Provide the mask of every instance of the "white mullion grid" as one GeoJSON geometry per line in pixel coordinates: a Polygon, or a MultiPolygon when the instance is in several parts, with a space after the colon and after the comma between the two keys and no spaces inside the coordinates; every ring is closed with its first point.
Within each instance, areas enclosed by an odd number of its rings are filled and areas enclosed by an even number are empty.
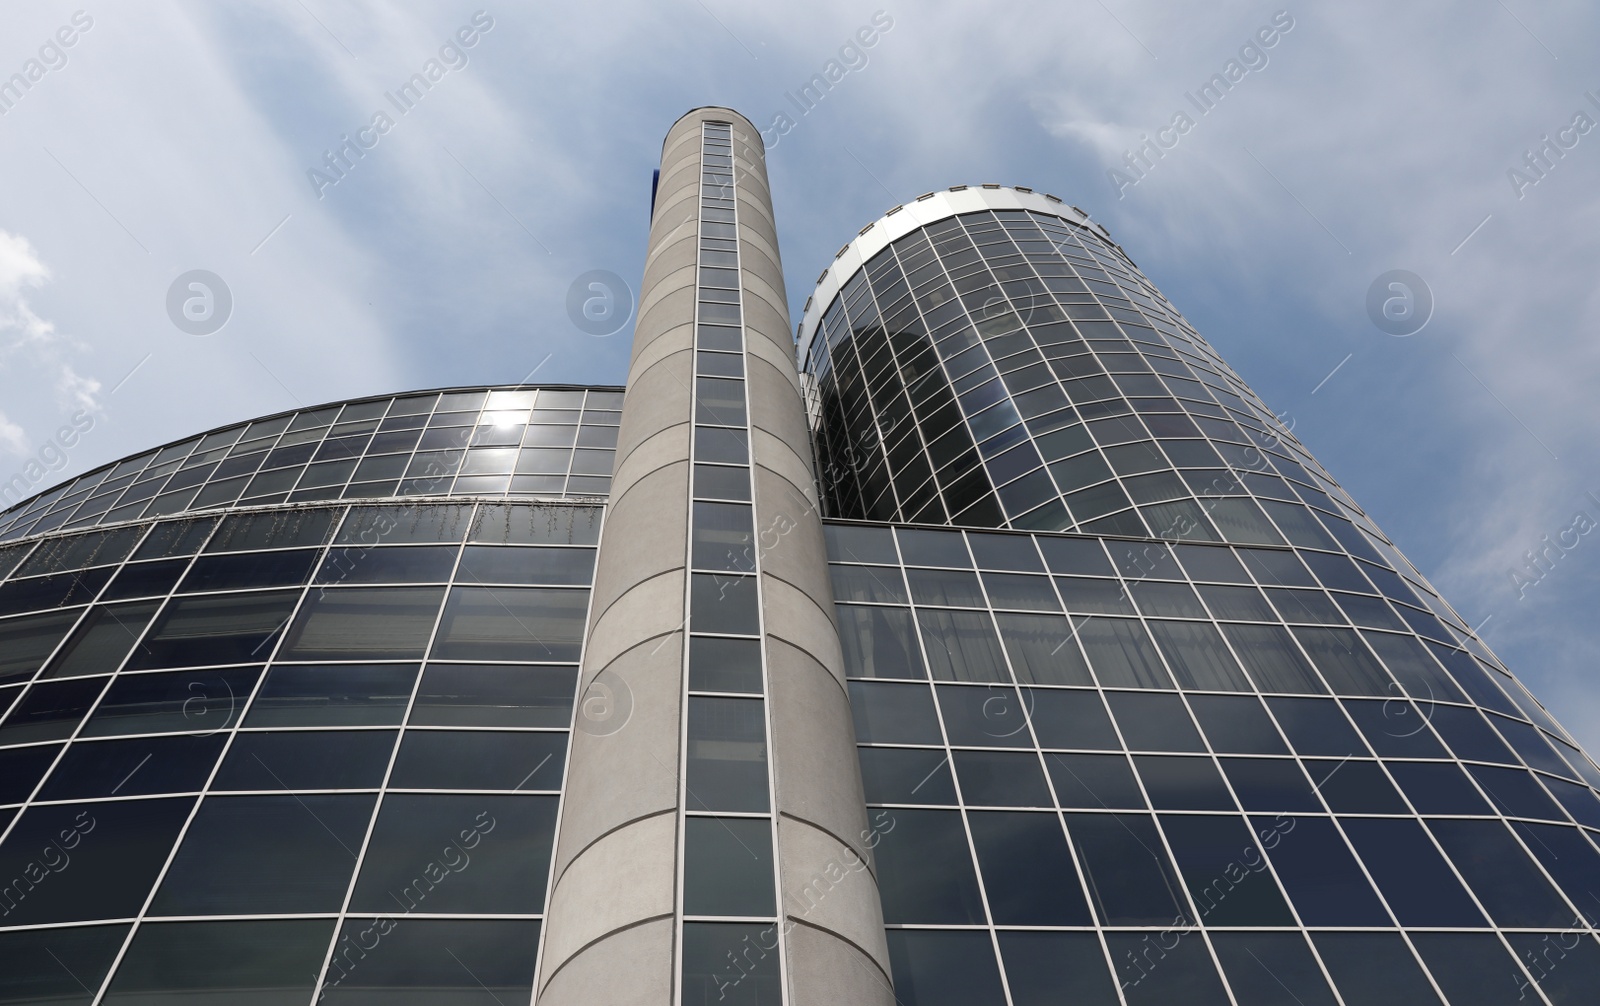
{"type": "MultiPolygon", "coordinates": [[[[583,698],[583,666],[590,634],[588,630],[593,613],[594,595],[594,575],[591,574],[584,620],[585,629],[581,642],[574,684],[572,711],[568,722],[566,752],[561,779],[559,783],[557,808],[552,833],[550,860],[545,889],[545,903],[542,909],[539,937],[535,951],[534,974],[529,1005],[536,1003],[541,990],[542,969],[548,936],[548,918],[557,880],[556,867],[559,860],[559,843],[562,821],[566,807],[565,794],[571,771],[573,742],[577,727],[577,721],[583,698]]],[[[596,561],[604,541],[606,525],[605,514],[603,509],[601,527],[595,546],[596,561]]],[[[467,532],[469,538],[471,525],[469,520],[467,532]]]]}
{"type": "MultiPolygon", "coordinates": [[[[182,579],[180,575],[165,594],[153,599],[159,602],[148,622],[136,636],[116,668],[106,675],[100,691],[68,737],[59,740],[61,746],[50,765],[30,792],[29,796],[16,809],[11,819],[4,827],[0,827],[0,844],[4,841],[17,826],[28,809],[36,803],[39,794],[72,745],[79,740],[82,731],[111,688],[122,675],[125,665],[148,635],[164,610],[171,602],[182,579]]],[[[92,604],[87,606],[35,674],[30,684],[38,684],[48,679],[37,677],[68,643],[76,629],[84,625],[88,614],[93,608],[92,604]]],[[[195,553],[188,558],[191,565],[220,526],[219,520],[207,534],[206,539],[199,544],[195,553]]],[[[107,587],[128,563],[138,548],[137,543],[118,566],[118,572],[107,579],[107,587]]],[[[148,538],[151,531],[147,530],[139,539],[140,544],[148,538]]],[[[81,675],[78,679],[102,677],[101,675],[81,675]]],[[[57,742],[53,739],[39,744],[57,742]]],[[[78,680],[70,677],[58,680],[78,680]]],[[[241,710],[240,722],[244,716],[241,710]]],[[[104,586],[97,595],[105,590],[104,586]]]]}
{"type": "MultiPolygon", "coordinates": [[[[946,725],[937,681],[933,677],[918,613],[920,609],[915,604],[911,604],[912,620],[916,638],[918,654],[927,677],[923,679],[931,694],[945,756],[944,764],[948,765],[957,803],[954,812],[958,817],[967,846],[969,860],[983,912],[983,919],[979,924],[989,937],[1004,996],[1008,1005],[1012,1000],[981,867],[966,810],[967,804],[954,761],[954,752],[946,725]]],[[[909,577],[906,572],[906,560],[900,548],[898,532],[893,535],[898,563],[907,582],[908,604],[911,602],[909,577]]],[[[924,928],[913,923],[896,925],[892,928],[924,928]]],[[[962,535],[962,548],[968,552],[969,563],[973,558],[962,535]]],[[[953,927],[972,931],[978,926],[953,927]]]]}
{"type": "MultiPolygon", "coordinates": [[[[110,987],[120,964],[127,954],[136,935],[146,919],[149,911],[205,798],[201,796],[195,798],[129,930],[106,972],[100,988],[90,1006],[99,1006],[110,987]]],[[[282,625],[270,652],[261,660],[261,669],[250,692],[238,710],[238,719],[227,731],[227,738],[203,784],[203,790],[208,790],[220,769],[254,700],[266,678],[271,661],[281,647],[310,590],[310,586],[303,586],[295,603],[282,625]]],[[[218,521],[201,547],[202,552],[224,522],[218,521]]],[[[87,715],[80,725],[80,729],[89,721],[87,715]]],[[[101,702],[106,693],[102,691],[101,702]]]]}
{"type": "MultiPolygon", "coordinates": [[[[315,1006],[340,940],[340,934],[350,914],[350,905],[388,789],[389,783],[419,691],[428,658],[432,651],[459,569],[465,546],[470,537],[481,504],[474,503],[462,531],[450,577],[451,586],[445,587],[418,664],[418,670],[398,726],[396,740],[392,748],[346,890],[330,936],[329,946],[312,987],[310,1003],[315,1006]]],[[[554,846],[552,841],[552,861],[554,857],[554,846]]]]}
{"type": "MultiPolygon", "coordinates": [[[[1076,842],[1065,822],[1065,810],[1055,795],[1053,781],[1042,745],[1038,738],[1029,704],[1022,700],[1022,686],[1015,673],[1015,669],[1011,668],[1013,687],[1017,689],[1019,704],[1030,739],[1042,770],[1046,787],[1050,794],[1058,826],[1066,837],[1068,849],[1080,887],[1080,893],[1084,896],[1086,909],[1090,916],[1090,929],[1094,932],[1110,974],[1119,1001],[1126,1002],[1121,983],[1117,978],[1117,971],[1101,926],[1095,922],[1094,908],[1089,898],[1090,885],[1086,881],[1084,866],[1076,848],[1076,842]]],[[[998,632],[998,623],[994,615],[994,610],[980,571],[979,576],[980,588],[990,605],[991,621],[995,627],[1003,656],[1009,668],[1010,658],[1003,639],[998,632]]],[[[1049,568],[1040,550],[1035,535],[1028,534],[1028,538],[1044,570],[1049,568]]],[[[997,931],[995,937],[996,952],[1001,962],[1001,973],[1005,973],[1004,957],[999,950],[997,931]]],[[[1067,625],[1072,636],[1077,636],[1069,617],[1067,625]]],[[[973,557],[976,568],[978,560],[974,551],[973,557]]],[[[952,764],[952,777],[956,773],[952,764]]],[[[1051,589],[1053,595],[1054,589],[1052,584],[1051,589]]]]}

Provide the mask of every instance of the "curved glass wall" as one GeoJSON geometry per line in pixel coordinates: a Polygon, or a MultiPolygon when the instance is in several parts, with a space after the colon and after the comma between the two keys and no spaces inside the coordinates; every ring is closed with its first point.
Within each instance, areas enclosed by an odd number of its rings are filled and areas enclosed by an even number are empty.
{"type": "MultiPolygon", "coordinates": [[[[603,507],[499,500],[259,507],[45,536],[0,548],[0,1003],[238,1003],[529,1001],[603,507]]],[[[285,416],[273,437],[296,424],[285,416]]]]}
{"type": "Polygon", "coordinates": [[[1119,541],[1064,534],[990,532],[828,521],[829,554],[898,999],[904,1003],[975,1006],[1348,1004],[1395,1006],[1590,1002],[1600,984],[1600,795],[1600,770],[1470,635],[1421,609],[1397,578],[1363,580],[1358,562],[1330,549],[1150,542],[1130,556],[1119,541]]]}
{"type": "MultiPolygon", "coordinates": [[[[1070,210],[986,209],[979,198],[975,212],[954,212],[920,224],[854,268],[829,270],[837,292],[807,315],[802,364],[809,377],[819,469],[831,516],[1262,544],[1297,543],[1330,530],[1341,541],[1360,538],[1351,523],[1377,534],[1362,512],[1100,228],[1073,220],[1070,210]]],[[[1022,202],[1049,207],[1046,197],[1031,196],[1022,202]]],[[[923,208],[912,203],[901,222],[923,208]]]]}
{"type": "Polygon", "coordinates": [[[17,504],[0,515],[0,541],[51,531],[225,507],[340,499],[457,495],[558,497],[608,494],[623,393],[620,388],[514,386],[422,392],[323,405],[226,427],[99,468],[31,499],[17,502],[26,485],[0,486],[0,500],[17,504]]]}

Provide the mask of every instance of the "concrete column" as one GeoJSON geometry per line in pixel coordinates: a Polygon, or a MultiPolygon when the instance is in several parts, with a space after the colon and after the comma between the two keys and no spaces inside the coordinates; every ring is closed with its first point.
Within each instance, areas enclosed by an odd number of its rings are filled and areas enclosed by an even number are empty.
{"type": "Polygon", "coordinates": [[[778,865],[790,1004],[893,1004],[871,848],[827,571],[807,427],[794,359],[778,245],[759,133],[747,119],[725,108],[703,108],[689,113],[670,129],[664,145],[608,514],[598,563],[564,808],[560,824],[538,996],[540,1006],[660,1006],[674,1002],[680,748],[693,400],[693,351],[702,122],[732,122],[757,546],[762,580],[778,865]]]}

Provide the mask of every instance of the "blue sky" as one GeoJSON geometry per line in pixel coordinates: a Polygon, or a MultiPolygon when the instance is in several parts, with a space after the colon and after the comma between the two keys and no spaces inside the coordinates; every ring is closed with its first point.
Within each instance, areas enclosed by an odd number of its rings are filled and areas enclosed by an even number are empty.
{"type": "Polygon", "coordinates": [[[1600,84],[1600,10],[1575,2],[1293,4],[1105,2],[736,4],[724,0],[488,6],[290,1],[222,4],[10,5],[0,15],[0,77],[53,64],[0,118],[0,478],[22,470],[77,411],[95,421],[51,481],[203,428],[305,404],[422,386],[510,381],[620,383],[626,371],[627,333],[595,339],[567,318],[566,291],[580,273],[605,268],[635,284],[642,268],[651,172],[667,126],[694,105],[731,104],[763,127],[881,9],[893,24],[768,155],[793,312],[839,246],[894,204],[949,184],[995,181],[1047,190],[1089,211],[1317,455],[1547,705],[1594,749],[1600,748],[1600,535],[1573,533],[1543,575],[1528,573],[1525,554],[1600,511],[1597,282],[1600,265],[1600,128],[1600,84]],[[1381,332],[1366,313],[1368,287],[1392,268],[1420,274],[1436,302],[1429,324],[1408,338],[1381,332]],[[222,276],[234,299],[227,325],[208,337],[182,333],[166,314],[167,288],[193,268],[222,276]],[[482,10],[492,22],[404,115],[386,99],[482,10]],[[336,185],[319,184],[307,173],[384,109],[394,123],[336,185]],[[1120,186],[1107,173],[1161,129],[1171,145],[1136,184],[1120,186]],[[1233,60],[1252,68],[1204,115],[1187,97],[1233,60]],[[1241,50],[1283,10],[1292,25],[1261,50],[1241,50]],[[1535,173],[1524,160],[1549,137],[1564,148],[1535,173]],[[65,27],[73,45],[39,53],[65,27]],[[1181,110],[1193,121],[1181,135],[1168,129],[1181,110]]]}

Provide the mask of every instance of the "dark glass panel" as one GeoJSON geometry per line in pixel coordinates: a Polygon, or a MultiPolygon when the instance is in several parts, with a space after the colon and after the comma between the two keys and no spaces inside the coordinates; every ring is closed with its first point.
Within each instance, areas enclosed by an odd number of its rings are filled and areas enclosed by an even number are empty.
{"type": "Polygon", "coordinates": [[[1481,713],[1474,709],[1438,704],[1431,708],[1430,723],[1453,751],[1458,758],[1516,764],[1518,760],[1496,733],[1490,730],[1481,713]]]}
{"type": "MultiPolygon", "coordinates": [[[[695,690],[746,693],[760,693],[763,689],[761,642],[751,639],[734,639],[696,636],[690,639],[689,688],[695,690]]],[[[908,639],[910,634],[908,613],[902,631],[908,639]]],[[[841,626],[841,639],[849,646],[841,626]]],[[[903,676],[883,674],[866,676],[903,676]]]]}
{"type": "Polygon", "coordinates": [[[1252,686],[1229,651],[1217,629],[1209,623],[1151,620],[1149,627],[1181,688],[1220,691],[1252,691],[1252,686]]]}
{"type": "Polygon", "coordinates": [[[115,572],[115,567],[103,567],[83,572],[59,574],[22,580],[11,580],[0,587],[0,615],[8,615],[24,612],[87,603],[92,600],[115,572]]]}
{"type": "MultiPolygon", "coordinates": [[[[918,649],[911,613],[908,609],[836,604],[839,631],[847,674],[853,677],[902,678],[921,678],[926,676],[918,649]]],[[[752,667],[756,676],[752,688],[739,690],[759,690],[759,655],[752,667]]],[[[692,649],[713,640],[702,640],[692,644],[692,649]]]]}
{"type": "Polygon", "coordinates": [[[421,657],[433,627],[433,620],[444,590],[438,587],[399,587],[395,588],[345,588],[323,589],[310,593],[297,616],[281,654],[284,659],[314,660],[369,659],[413,659],[421,657]]]}
{"type": "Polygon", "coordinates": [[[1381,701],[1346,700],[1343,704],[1375,751],[1382,757],[1445,758],[1449,756],[1427,725],[1433,707],[1426,705],[1419,708],[1406,699],[1397,697],[1381,701]]]}
{"type": "Polygon", "coordinates": [[[435,659],[482,660],[519,660],[549,662],[575,662],[579,657],[589,596],[587,591],[553,588],[482,587],[452,587],[431,653],[435,659]]]}
{"type": "Polygon", "coordinates": [[[417,692],[410,719],[411,725],[462,726],[567,727],[571,720],[577,677],[577,668],[447,664],[429,663],[417,692]]]}
{"type": "Polygon", "coordinates": [[[1526,770],[1468,764],[1467,769],[1498,809],[1507,816],[1540,818],[1565,821],[1564,816],[1546,793],[1538,784],[1534,775],[1526,770]]]}
{"type": "Polygon", "coordinates": [[[1222,767],[1242,806],[1248,811],[1320,812],[1323,807],[1297,763],[1291,759],[1265,759],[1221,758],[1222,767]]]}
{"type": "Polygon", "coordinates": [[[754,577],[717,574],[696,573],[691,575],[690,626],[694,631],[701,632],[753,635],[758,634],[760,622],[754,577]]]}
{"type": "Polygon", "coordinates": [[[1179,925],[1191,918],[1176,873],[1167,858],[1153,820],[1146,814],[1067,814],[1067,820],[1091,898],[1102,925],[1179,925]]]}
{"type": "Polygon", "coordinates": [[[1036,754],[987,751],[958,751],[952,755],[964,802],[969,806],[1034,807],[1053,807],[1036,754]]]}
{"type": "Polygon", "coordinates": [[[695,697],[689,699],[686,782],[689,809],[699,811],[763,812],[769,809],[765,707],[762,699],[695,697]]]}
{"type": "Polygon", "coordinates": [[[867,803],[899,803],[941,805],[947,806],[956,804],[955,789],[946,753],[941,749],[904,749],[860,747],[858,754],[867,803]]]}
{"type": "Polygon", "coordinates": [[[1006,1000],[989,936],[984,932],[889,930],[887,934],[896,1001],[903,1006],[1005,1006],[1006,1000]]]}
{"type": "Polygon", "coordinates": [[[226,517],[205,550],[209,553],[274,548],[317,546],[326,542],[339,510],[326,508],[279,510],[250,514],[238,514],[226,517]]]}
{"type": "Polygon", "coordinates": [[[1076,643],[1070,622],[1064,616],[1005,613],[997,613],[996,618],[1001,638],[1018,681],[1022,683],[1057,685],[1093,685],[1093,679],[1076,643]]]}
{"type": "Polygon", "coordinates": [[[990,616],[985,612],[960,611],[940,609],[919,609],[917,615],[922,631],[922,639],[930,670],[935,680],[950,681],[997,682],[1009,680],[1009,676],[990,616]]]}
{"type": "Polygon", "coordinates": [[[748,504],[693,502],[691,562],[695,569],[722,570],[748,573],[755,571],[753,508],[748,504]]]}
{"type": "Polygon", "coordinates": [[[1219,753],[1264,754],[1286,753],[1287,749],[1274,724],[1257,698],[1203,695],[1190,695],[1187,700],[1213,749],[1219,753]]]}
{"type": "Polygon", "coordinates": [[[409,543],[458,542],[464,537],[467,521],[473,509],[472,504],[424,504],[405,505],[360,506],[353,508],[341,527],[336,540],[339,545],[405,544],[409,543]]]}
{"type": "Polygon", "coordinates": [[[900,604],[908,603],[908,596],[899,567],[849,565],[833,564],[829,568],[836,601],[900,604]]]}
{"type": "Polygon", "coordinates": [[[118,605],[104,605],[93,608],[53,660],[42,676],[52,678],[109,673],[117,670],[160,605],[160,601],[151,600],[118,605]]]}
{"type": "Polygon", "coordinates": [[[1326,689],[1294,644],[1287,630],[1279,626],[1263,625],[1223,624],[1222,629],[1257,686],[1262,692],[1325,693],[1326,689]]]}
{"type": "Polygon", "coordinates": [[[1515,841],[1505,825],[1498,821],[1466,820],[1430,820],[1428,826],[1497,925],[1518,928],[1563,928],[1573,923],[1573,914],[1515,841]]]}
{"type": "Polygon", "coordinates": [[[1313,940],[1346,1003],[1359,1003],[1363,1006],[1437,1006],[1441,1002],[1399,933],[1319,933],[1313,935],[1313,940]]]}
{"type": "Polygon", "coordinates": [[[1078,635],[1091,667],[1101,685],[1108,687],[1152,688],[1170,689],[1174,686],[1142,624],[1134,619],[1090,618],[1077,621],[1078,635]]]}
{"type": "Polygon", "coordinates": [[[1332,811],[1336,813],[1370,813],[1403,814],[1409,812],[1403,800],[1384,774],[1377,762],[1362,760],[1344,759],[1340,760],[1306,760],[1304,764],[1307,772],[1332,811]]]}
{"type": "Polygon", "coordinates": [[[129,675],[116,678],[82,731],[82,736],[91,737],[142,733],[183,732],[210,735],[235,725],[261,673],[260,668],[237,668],[228,670],[129,675]]]}
{"type": "Polygon", "coordinates": [[[217,517],[204,518],[159,522],[132,556],[133,560],[141,560],[194,555],[219,521],[217,517]]]}
{"type": "Polygon", "coordinates": [[[1113,576],[1114,571],[1100,542],[1094,539],[1058,537],[1041,537],[1037,540],[1051,573],[1066,574],[1113,576]]]}
{"type": "Polygon", "coordinates": [[[481,1000],[507,1004],[530,1000],[541,924],[538,920],[408,919],[403,924],[388,915],[346,921],[318,1000],[343,1006],[435,1006],[472,1003],[481,1000]]]}
{"type": "MultiPolygon", "coordinates": [[[[44,800],[82,799],[200,791],[204,786],[227,739],[226,734],[172,736],[96,742],[79,741],[70,746],[39,795],[44,800]]],[[[30,748],[26,751],[46,751],[51,749],[30,748]]]]}
{"type": "Polygon", "coordinates": [[[1366,747],[1343,713],[1337,702],[1326,699],[1298,699],[1270,698],[1266,701],[1295,752],[1302,755],[1318,755],[1334,757],[1369,756],[1366,747]]]}
{"type": "Polygon", "coordinates": [[[493,544],[521,544],[594,545],[598,543],[601,519],[600,507],[544,504],[485,504],[480,509],[472,525],[469,541],[493,544]]]}
{"type": "Polygon", "coordinates": [[[211,787],[215,791],[240,790],[294,790],[375,788],[382,784],[397,735],[392,731],[294,731],[286,732],[240,732],[211,787]]]}
{"type": "Polygon", "coordinates": [[[269,593],[184,597],[171,601],[127,663],[129,669],[148,669],[262,661],[269,656],[299,597],[299,591],[281,591],[269,593]]]}
{"type": "Polygon", "coordinates": [[[1122,692],[1106,692],[1106,698],[1130,750],[1193,752],[1206,750],[1204,744],[1190,717],[1182,699],[1174,694],[1145,694],[1122,692]]]}
{"type": "Polygon", "coordinates": [[[1217,768],[1209,757],[1182,757],[1135,755],[1133,760],[1153,807],[1158,810],[1235,810],[1234,802],[1217,768]]]}
{"type": "Polygon", "coordinates": [[[1251,821],[1284,887],[1304,923],[1310,926],[1389,926],[1389,917],[1358,867],[1357,862],[1328,818],[1278,816],[1274,818],[1256,817],[1251,821]]]}
{"type": "Polygon", "coordinates": [[[1106,934],[1108,948],[1117,967],[1122,990],[1129,1006],[1169,1006],[1178,1002],[1186,1006],[1228,1006],[1228,999],[1202,936],[1192,928],[1179,927],[1155,933],[1110,932],[1106,934]]]}
{"type": "Polygon", "coordinates": [[[450,580],[458,550],[452,546],[414,546],[410,547],[335,548],[330,550],[317,574],[316,582],[323,585],[350,584],[446,582],[450,580]]]}
{"type": "Polygon", "coordinates": [[[393,665],[273,666],[250,708],[245,724],[251,727],[278,726],[348,726],[397,724],[401,721],[417,675],[417,665],[393,665]]]}
{"type": "Polygon", "coordinates": [[[898,528],[896,534],[904,561],[907,565],[939,566],[971,568],[971,562],[962,536],[959,531],[947,531],[898,528]]]}
{"type": "Polygon", "coordinates": [[[404,737],[388,785],[392,788],[487,790],[560,790],[568,736],[563,732],[426,731],[409,730],[404,737]]]}
{"type": "Polygon", "coordinates": [[[1510,826],[1522,839],[1526,846],[1554,879],[1569,899],[1575,903],[1592,928],[1600,914],[1600,855],[1579,830],[1568,826],[1511,822],[1510,826]]]}
{"type": "Polygon", "coordinates": [[[1061,1006],[1064,1002],[1076,1006],[1119,1006],[1119,1000],[1099,941],[1092,932],[1028,932],[1008,931],[999,934],[1000,948],[1012,1001],[1017,1006],[1061,1006]]]}
{"type": "MultiPolygon", "coordinates": [[[[1412,932],[1410,938],[1416,949],[1453,1006],[1508,1006],[1534,1001],[1529,994],[1531,982],[1499,939],[1494,934],[1412,932]]],[[[1562,937],[1564,943],[1570,945],[1583,937],[1562,937]]]]}
{"type": "Polygon", "coordinates": [[[686,1004],[716,1003],[728,1006],[770,1006],[782,999],[782,983],[777,954],[778,938],[775,924],[687,922],[683,925],[682,974],[682,1001],[686,1004]]]}
{"type": "Polygon", "coordinates": [[[18,748],[0,749],[0,804],[20,803],[28,799],[36,786],[53,764],[62,745],[40,745],[18,748]]]}
{"type": "Polygon", "coordinates": [[[154,915],[258,914],[332,912],[341,906],[376,799],[375,795],[289,795],[206,798],[195,816],[150,908],[154,915]]]}
{"type": "Polygon", "coordinates": [[[1244,819],[1235,815],[1163,815],[1160,820],[1201,921],[1208,926],[1292,926],[1295,921],[1268,868],[1267,862],[1244,819]]]}
{"type": "Polygon", "coordinates": [[[876,850],[879,885],[885,921],[890,924],[981,924],[986,921],[959,811],[898,809],[888,812],[892,826],[878,830],[881,840],[876,850]]]}
{"type": "Polygon", "coordinates": [[[1319,966],[1303,936],[1298,933],[1260,933],[1213,932],[1211,939],[1238,1006],[1286,1006],[1289,1002],[1299,1006],[1336,1006],[1336,1001],[1319,966]]]}
{"type": "Polygon", "coordinates": [[[119,925],[20,931],[0,935],[0,1002],[12,1006],[89,1006],[121,947],[130,927],[119,925]]]}
{"type": "Polygon", "coordinates": [[[1324,678],[1336,694],[1390,696],[1395,694],[1395,683],[1367,650],[1356,633],[1349,629],[1301,627],[1293,630],[1294,634],[1310,655],[1324,678]]]}
{"type": "Polygon", "coordinates": [[[392,794],[385,797],[364,858],[351,904],[354,912],[414,912],[506,914],[542,912],[556,812],[556,796],[392,794]]]}
{"type": "Polygon", "coordinates": [[[1384,819],[1351,818],[1343,820],[1344,829],[1400,924],[1409,927],[1477,928],[1487,926],[1485,921],[1419,823],[1410,819],[1384,819]]]}
{"type": "Polygon", "coordinates": [[[1145,809],[1146,801],[1125,755],[1104,755],[1049,753],[1044,757],[1060,806],[1069,809],[1145,809]]]}
{"type": "Polygon", "coordinates": [[[909,685],[869,682],[851,682],[849,686],[852,713],[858,741],[865,743],[942,744],[943,738],[930,689],[925,685],[909,685]]]}
{"type": "Polygon", "coordinates": [[[1024,702],[1041,747],[1094,750],[1121,750],[1122,746],[1100,694],[1092,690],[1023,689],[1024,702]]]}
{"type": "Polygon", "coordinates": [[[38,670],[78,619],[79,611],[41,614],[0,622],[0,682],[27,680],[38,670]]]}
{"type": "Polygon", "coordinates": [[[170,592],[190,564],[188,558],[126,565],[108,586],[101,599],[108,601],[139,597],[162,596],[170,592]]]}
{"type": "MultiPolygon", "coordinates": [[[[1586,1006],[1594,1000],[1595,989],[1600,988],[1600,948],[1592,938],[1573,931],[1555,934],[1507,933],[1506,938],[1520,955],[1543,993],[1557,1006],[1586,1006]]],[[[1523,986],[1518,985],[1519,994],[1523,992],[1523,986]]]]}
{"type": "Polygon", "coordinates": [[[913,601],[920,605],[935,605],[969,607],[985,607],[984,597],[976,574],[966,570],[947,570],[910,568],[905,571],[913,601]]]}
{"type": "Polygon", "coordinates": [[[142,925],[101,1002],[109,1006],[143,1006],[161,1001],[199,1006],[302,1006],[312,994],[334,925],[332,919],[159,923],[142,925]]]}
{"type": "Polygon", "coordinates": [[[301,585],[306,582],[321,553],[316,548],[284,551],[230,555],[208,555],[197,558],[178,588],[182,593],[301,585]]]}
{"type": "Polygon", "coordinates": [[[1090,925],[1091,920],[1070,851],[1059,820],[1053,813],[977,812],[968,814],[969,822],[993,922],[999,925],[1090,925]]]}
{"type": "Polygon", "coordinates": [[[1422,814],[1491,814],[1492,810],[1459,766],[1453,763],[1432,763],[1388,762],[1387,767],[1400,787],[1417,811],[1422,814]]]}
{"type": "Polygon", "coordinates": [[[0,744],[6,745],[64,738],[72,735],[85,714],[98,698],[108,678],[93,678],[34,684],[17,703],[0,728],[0,744]]]}
{"type": "Polygon", "coordinates": [[[140,910],[194,802],[191,798],[34,806],[25,811],[0,846],[0,877],[7,878],[0,890],[0,917],[11,926],[133,917],[140,910]]]}
{"type": "Polygon", "coordinates": [[[1028,734],[1027,711],[1015,689],[1009,686],[970,687],[945,685],[937,688],[944,727],[952,745],[990,747],[1032,747],[1032,741],[1028,734]]]}
{"type": "Polygon", "coordinates": [[[835,561],[871,563],[899,563],[891,529],[884,527],[859,526],[825,523],[824,528],[829,558],[835,561]]]}
{"type": "Polygon", "coordinates": [[[687,915],[750,917],[773,916],[776,910],[774,891],[771,822],[766,818],[726,818],[693,816],[685,819],[683,911],[687,915]]]}

